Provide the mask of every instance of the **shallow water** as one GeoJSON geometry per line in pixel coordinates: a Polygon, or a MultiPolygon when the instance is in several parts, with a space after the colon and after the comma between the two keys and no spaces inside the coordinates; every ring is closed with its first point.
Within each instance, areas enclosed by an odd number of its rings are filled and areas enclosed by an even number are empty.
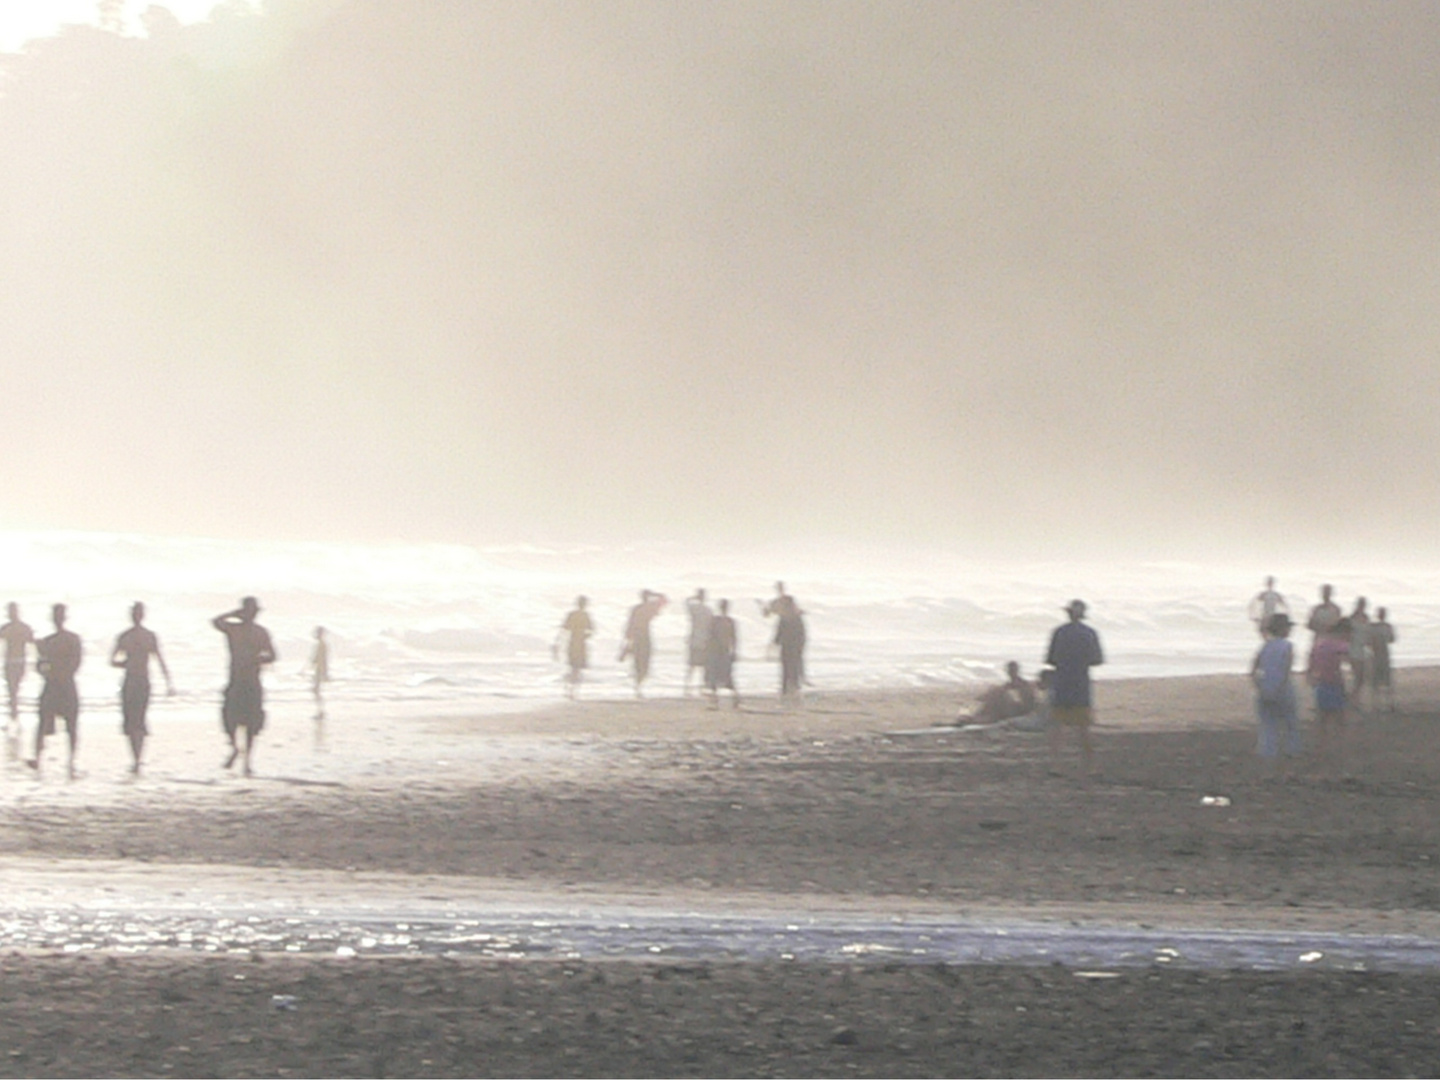
{"type": "MultiPolygon", "coordinates": [[[[1032,672],[1067,599],[1086,597],[1108,653],[1105,677],[1244,671],[1258,642],[1244,610],[1266,572],[1277,572],[1294,609],[1303,611],[1324,579],[1347,605],[1358,592],[1390,608],[1399,633],[1395,656],[1400,664],[1440,663],[1440,575],[1429,569],[1228,566],[1170,562],[1090,563],[976,561],[946,551],[813,544],[799,550],[706,551],[663,544],[617,548],[241,542],[110,534],[0,532],[0,569],[29,624],[47,633],[49,604],[65,600],[88,653],[79,677],[87,708],[113,708],[119,679],[104,660],[133,599],[145,599],[175,675],[180,711],[213,707],[225,675],[224,646],[208,621],[249,592],[259,595],[282,659],[267,676],[270,698],[278,707],[304,707],[309,696],[304,670],[316,624],[330,628],[334,653],[333,703],[385,706],[398,713],[460,703],[477,709],[559,697],[562,671],[549,652],[559,624],[577,594],[588,594],[597,627],[586,690],[592,696],[624,696],[630,687],[616,656],[626,612],[643,586],[668,592],[673,604],[656,622],[652,693],[672,694],[682,687],[686,620],[681,601],[697,587],[731,599],[741,636],[741,690],[771,689],[777,676],[765,649],[772,628],[758,610],[779,577],[802,602],[810,625],[809,675],[820,689],[889,688],[964,684],[993,678],[1012,657],[1032,672]]],[[[32,700],[39,681],[32,673],[24,692],[32,700]]]]}
{"type": "Polygon", "coordinates": [[[0,947],[75,952],[101,950],[124,955],[172,949],[198,953],[271,953],[337,957],[432,956],[534,959],[722,960],[824,962],[1061,964],[1076,969],[1148,966],[1237,969],[1411,970],[1440,967],[1440,941],[1404,936],[1217,930],[1146,930],[1112,927],[1061,927],[1054,924],[810,918],[789,922],[770,917],[622,912],[597,916],[558,912],[462,912],[360,917],[309,909],[292,914],[105,911],[49,913],[22,911],[0,915],[0,947]]]}

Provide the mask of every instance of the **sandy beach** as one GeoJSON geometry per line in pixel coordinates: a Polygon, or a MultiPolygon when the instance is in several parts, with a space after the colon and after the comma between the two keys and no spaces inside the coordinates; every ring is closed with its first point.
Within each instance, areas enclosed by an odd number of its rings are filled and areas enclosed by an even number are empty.
{"type": "MultiPolygon", "coordinates": [[[[590,701],[481,715],[445,714],[402,723],[335,702],[320,746],[307,713],[274,715],[250,781],[222,771],[218,724],[156,710],[147,775],[128,783],[117,718],[87,715],[80,782],[64,783],[56,754],[39,781],[9,768],[0,794],[0,859],[11,913],[263,907],[265,911],[407,911],[536,906],[1042,923],[1060,926],[1219,928],[1440,937],[1440,815],[1436,814],[1439,668],[1399,672],[1399,712],[1357,717],[1345,775],[1269,780],[1255,757],[1249,684],[1239,676],[1106,681],[1098,687],[1098,778],[1051,774],[1044,737],[1008,728],[946,729],[967,700],[955,690],[815,694],[795,709],[758,698],[738,712],[694,700],[590,701]]],[[[168,947],[127,954],[13,946],[1,959],[7,1075],[661,1075],[1426,1074],[1440,1051],[1435,972],[1193,970],[1152,965],[1084,979],[1065,967],[884,963],[818,964],[276,955],[260,949],[207,957],[168,947]],[[295,997],[295,1009],[275,1009],[275,994],[295,997]]]]}

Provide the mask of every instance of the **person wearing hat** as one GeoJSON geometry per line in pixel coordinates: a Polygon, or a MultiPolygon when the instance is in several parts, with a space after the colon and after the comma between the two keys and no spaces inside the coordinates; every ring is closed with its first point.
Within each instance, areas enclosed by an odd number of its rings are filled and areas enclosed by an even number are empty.
{"type": "Polygon", "coordinates": [[[224,767],[231,768],[240,752],[236,737],[241,728],[245,729],[244,758],[244,774],[250,777],[253,745],[265,722],[261,673],[263,666],[275,662],[276,654],[269,632],[254,621],[261,608],[254,597],[244,597],[239,608],[216,617],[211,624],[226,636],[230,654],[230,674],[222,702],[222,721],[231,749],[224,767]]]}
{"type": "Polygon", "coordinates": [[[1301,747],[1296,699],[1291,676],[1294,664],[1293,645],[1288,638],[1293,624],[1286,613],[1274,613],[1265,625],[1266,641],[1254,658],[1250,674],[1256,689],[1256,705],[1259,728],[1258,752],[1269,768],[1273,766],[1282,752],[1286,758],[1298,756],[1301,747]]]}
{"type": "Polygon", "coordinates": [[[1049,732],[1052,765],[1058,762],[1061,727],[1075,728],[1079,736],[1086,773],[1092,772],[1093,754],[1090,733],[1093,720],[1090,668],[1105,662],[1098,634],[1083,622],[1088,606],[1077,598],[1065,607],[1070,620],[1052,633],[1045,661],[1047,668],[1052,669],[1048,678],[1051,703],[1049,732]]]}

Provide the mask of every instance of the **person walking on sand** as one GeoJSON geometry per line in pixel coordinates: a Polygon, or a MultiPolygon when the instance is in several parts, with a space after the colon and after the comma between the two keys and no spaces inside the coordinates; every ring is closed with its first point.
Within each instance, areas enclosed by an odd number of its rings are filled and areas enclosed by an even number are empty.
{"type": "Polygon", "coordinates": [[[1088,605],[1076,598],[1065,607],[1070,620],[1054,630],[1051,637],[1045,660],[1046,667],[1052,669],[1049,679],[1051,709],[1050,713],[1049,740],[1052,773],[1058,772],[1061,728],[1073,728],[1078,734],[1086,776],[1093,774],[1093,749],[1090,731],[1094,721],[1090,669],[1105,662],[1099,637],[1095,630],[1084,623],[1088,605]]]}
{"type": "Polygon", "coordinates": [[[1282,753],[1286,761],[1299,755],[1301,747],[1296,699],[1292,678],[1294,650],[1289,638],[1292,625],[1289,615],[1282,612],[1273,614],[1265,630],[1266,640],[1253,660],[1250,675],[1256,689],[1256,705],[1259,728],[1258,752],[1265,763],[1268,772],[1273,772],[1282,753]]]}
{"type": "Polygon", "coordinates": [[[222,723],[230,745],[230,753],[223,766],[228,769],[233,766],[241,751],[237,741],[238,730],[244,728],[243,771],[245,776],[252,776],[252,755],[254,743],[264,726],[266,718],[261,672],[263,667],[278,659],[269,632],[254,621],[261,610],[255,596],[243,597],[239,608],[212,619],[212,626],[226,636],[230,656],[229,679],[222,698],[222,723]]]}
{"type": "Polygon", "coordinates": [[[1289,615],[1288,603],[1283,596],[1275,590],[1275,578],[1270,576],[1265,579],[1265,588],[1250,601],[1248,609],[1249,618],[1256,624],[1258,633],[1264,637],[1274,615],[1279,614],[1289,615]]]}
{"type": "Polygon", "coordinates": [[[565,678],[566,696],[574,700],[583,676],[583,671],[588,665],[588,640],[594,630],[593,623],[587,611],[588,599],[582,595],[577,597],[574,609],[568,613],[561,625],[556,641],[552,645],[552,655],[558,656],[559,640],[562,635],[566,640],[567,670],[565,678]]]}
{"type": "Polygon", "coordinates": [[[65,719],[68,744],[67,775],[72,781],[77,777],[76,758],[78,743],[78,724],[79,700],[75,677],[82,660],[82,643],[78,635],[66,629],[67,609],[65,604],[57,603],[51,608],[55,632],[36,642],[38,658],[37,669],[44,680],[38,704],[38,717],[33,756],[26,764],[33,770],[39,773],[45,738],[55,733],[57,717],[65,719]]]}
{"type": "Polygon", "coordinates": [[[32,628],[20,620],[18,605],[13,601],[7,604],[8,621],[0,629],[0,636],[4,642],[5,675],[9,708],[9,721],[7,727],[7,742],[9,758],[13,760],[17,757],[20,736],[19,717],[19,690],[27,669],[27,650],[36,641],[32,628]]]}
{"type": "Polygon", "coordinates": [[[802,611],[794,597],[782,592],[772,604],[777,621],[773,642],[778,647],[781,666],[780,696],[788,700],[798,699],[803,685],[807,685],[804,662],[804,654],[809,639],[802,611]]]}
{"type": "Polygon", "coordinates": [[[734,708],[739,709],[741,703],[734,681],[734,664],[738,655],[738,630],[734,619],[730,616],[728,599],[721,599],[718,604],[718,613],[712,618],[708,630],[705,652],[705,687],[709,695],[712,708],[718,708],[720,689],[728,689],[732,694],[734,708]]]}
{"type": "Polygon", "coordinates": [[[1372,707],[1378,708],[1383,697],[1388,712],[1395,712],[1395,705],[1390,647],[1396,640],[1395,628],[1388,620],[1388,613],[1386,607],[1379,607],[1369,629],[1370,662],[1369,669],[1369,681],[1372,707]]]}
{"type": "Polygon", "coordinates": [[[686,600],[686,609],[690,625],[690,630],[687,645],[687,666],[682,694],[688,697],[691,692],[691,678],[696,675],[697,691],[704,678],[707,661],[707,643],[714,615],[706,601],[705,588],[697,588],[695,594],[686,600]]]}
{"type": "Polygon", "coordinates": [[[130,609],[132,626],[117,637],[110,656],[111,666],[125,670],[121,689],[122,729],[130,745],[132,756],[131,775],[139,776],[144,744],[148,734],[147,715],[151,693],[150,674],[150,658],[155,657],[165,678],[168,695],[173,696],[174,686],[155,634],[143,625],[146,611],[144,603],[136,601],[130,609]]]}
{"type": "Polygon", "coordinates": [[[1321,601],[1311,609],[1307,621],[1307,628],[1312,634],[1312,649],[1315,640],[1336,624],[1342,618],[1342,613],[1338,605],[1333,602],[1333,586],[1324,583],[1321,587],[1321,601]]]}
{"type": "Polygon", "coordinates": [[[1332,773],[1342,768],[1346,733],[1347,694],[1343,667],[1351,663],[1350,646],[1352,629],[1348,619],[1342,618],[1318,636],[1308,658],[1306,674],[1309,685],[1313,688],[1316,712],[1318,752],[1322,769],[1332,773]]]}
{"type": "Polygon", "coordinates": [[[640,603],[631,608],[627,621],[622,648],[618,658],[623,662],[628,656],[632,662],[636,698],[643,698],[642,684],[648,676],[652,651],[650,625],[668,603],[668,598],[662,594],[646,589],[640,593],[640,603]]]}

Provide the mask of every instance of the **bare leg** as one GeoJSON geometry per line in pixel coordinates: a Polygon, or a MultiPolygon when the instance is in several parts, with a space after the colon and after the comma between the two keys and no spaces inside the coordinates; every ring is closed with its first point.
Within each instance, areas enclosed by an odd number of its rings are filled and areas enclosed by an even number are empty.
{"type": "Polygon", "coordinates": [[[72,780],[77,778],[76,757],[78,745],[78,718],[73,720],[67,720],[67,735],[68,751],[67,766],[68,778],[72,780]]]}
{"type": "Polygon", "coordinates": [[[243,768],[244,775],[248,777],[252,776],[251,758],[255,737],[251,728],[247,725],[245,729],[243,768]]]}

